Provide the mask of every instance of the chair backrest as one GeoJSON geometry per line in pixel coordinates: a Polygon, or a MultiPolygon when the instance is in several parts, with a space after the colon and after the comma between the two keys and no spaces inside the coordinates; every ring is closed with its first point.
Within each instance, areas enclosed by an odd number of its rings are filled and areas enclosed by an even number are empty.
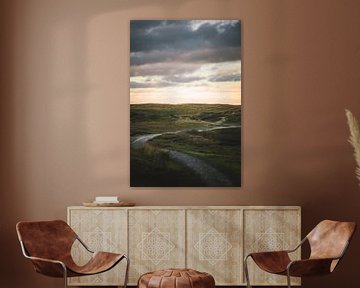
{"type": "Polygon", "coordinates": [[[310,245],[311,251],[310,258],[336,258],[342,256],[355,231],[356,227],[356,222],[341,222],[328,220],[324,220],[319,223],[307,236],[310,245]]]}
{"type": "Polygon", "coordinates": [[[22,241],[27,252],[31,256],[43,258],[60,260],[68,257],[72,246],[77,236],[67,223],[61,220],[56,220],[52,221],[28,222],[21,222],[17,223],[16,228],[19,240],[22,241]]]}

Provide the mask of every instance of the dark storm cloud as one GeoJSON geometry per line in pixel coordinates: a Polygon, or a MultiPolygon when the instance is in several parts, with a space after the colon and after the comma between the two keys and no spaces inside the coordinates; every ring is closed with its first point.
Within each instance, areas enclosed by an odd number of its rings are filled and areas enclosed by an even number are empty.
{"type": "Polygon", "coordinates": [[[161,50],[156,50],[148,52],[143,52],[131,53],[130,57],[131,65],[134,66],[148,64],[152,63],[169,62],[177,62],[200,63],[215,63],[233,61],[240,60],[240,52],[239,48],[233,47],[220,47],[218,48],[211,48],[187,50],[179,50],[171,49],[163,51],[161,50]]]}
{"type": "Polygon", "coordinates": [[[224,65],[229,65],[230,62],[239,65],[234,61],[240,61],[240,21],[202,21],[178,20],[174,21],[140,20],[133,20],[130,24],[131,33],[130,42],[130,57],[131,69],[130,74],[132,78],[130,85],[131,88],[156,88],[181,85],[187,83],[195,85],[205,85],[209,82],[225,82],[240,81],[240,75],[234,75],[234,71],[225,70],[217,71],[216,66],[212,68],[217,75],[201,74],[204,70],[205,64],[228,62],[224,65]]]}
{"type": "Polygon", "coordinates": [[[204,79],[204,77],[196,76],[177,75],[176,75],[172,75],[163,77],[167,82],[170,82],[174,84],[177,83],[188,83],[198,81],[204,79]]]}
{"type": "Polygon", "coordinates": [[[238,21],[235,25],[218,21],[215,23],[205,23],[201,25],[194,31],[191,26],[191,21],[168,21],[146,20],[132,20],[130,24],[131,33],[130,42],[130,52],[147,52],[157,50],[164,50],[168,49],[179,50],[189,50],[205,48],[230,47],[240,47],[240,22],[238,21]]]}
{"type": "Polygon", "coordinates": [[[227,82],[232,81],[230,82],[240,81],[240,74],[230,74],[226,75],[223,75],[211,77],[208,80],[211,82],[227,82]]]}
{"type": "Polygon", "coordinates": [[[175,58],[179,56],[179,52],[175,50],[167,50],[165,51],[156,50],[148,52],[143,52],[131,53],[130,56],[131,65],[135,65],[133,66],[140,65],[153,63],[170,62],[174,62],[175,58]]]}
{"type": "Polygon", "coordinates": [[[153,82],[146,80],[144,82],[132,81],[130,83],[130,88],[158,88],[179,85],[177,84],[191,83],[205,79],[204,77],[196,76],[189,76],[178,74],[180,75],[171,75],[163,76],[158,80],[153,82]]]}
{"type": "Polygon", "coordinates": [[[134,89],[137,88],[159,88],[164,87],[175,86],[170,82],[165,81],[149,82],[141,82],[131,81],[130,84],[130,88],[134,89]]]}
{"type": "Polygon", "coordinates": [[[175,65],[173,63],[169,62],[170,63],[158,63],[147,65],[143,65],[131,66],[130,76],[132,77],[137,76],[146,76],[167,75],[174,75],[187,73],[188,74],[193,72],[199,68],[199,64],[187,63],[183,63],[175,65]]]}
{"type": "Polygon", "coordinates": [[[158,88],[171,86],[175,86],[180,84],[191,83],[205,79],[204,77],[196,76],[188,76],[179,74],[177,75],[171,75],[163,76],[158,80],[153,82],[149,81],[149,78],[143,82],[133,81],[130,82],[130,88],[158,88]]]}
{"type": "Polygon", "coordinates": [[[177,59],[179,59],[185,62],[206,63],[215,63],[233,61],[240,60],[240,52],[238,48],[234,47],[220,47],[216,49],[198,49],[191,52],[180,54],[177,59]]]}

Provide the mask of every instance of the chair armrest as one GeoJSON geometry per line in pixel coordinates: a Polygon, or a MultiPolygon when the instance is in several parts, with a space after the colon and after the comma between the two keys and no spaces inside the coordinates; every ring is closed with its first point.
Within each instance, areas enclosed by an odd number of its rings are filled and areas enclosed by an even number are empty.
{"type": "Polygon", "coordinates": [[[58,260],[42,258],[29,255],[26,250],[23,242],[21,240],[20,243],[22,251],[22,252],[25,258],[30,259],[34,266],[36,272],[49,276],[54,277],[63,277],[67,275],[67,270],[66,265],[62,262],[58,260]]]}
{"type": "Polygon", "coordinates": [[[245,263],[247,259],[249,257],[251,257],[254,261],[261,269],[270,273],[276,273],[276,274],[285,272],[286,270],[287,265],[291,262],[291,259],[290,259],[287,251],[269,251],[265,252],[261,252],[251,253],[245,258],[245,263]]]}
{"type": "Polygon", "coordinates": [[[57,260],[43,258],[30,256],[24,256],[29,259],[30,259],[34,266],[36,272],[37,272],[41,274],[53,277],[66,277],[67,271],[66,265],[61,261],[57,260]]]}
{"type": "Polygon", "coordinates": [[[295,248],[287,250],[284,250],[289,253],[295,252],[298,248],[299,248],[307,241],[307,237],[304,237],[301,241],[295,248]]]}
{"type": "Polygon", "coordinates": [[[282,250],[274,251],[256,252],[249,253],[244,259],[248,258],[249,257],[253,255],[251,254],[258,254],[256,253],[266,254],[270,255],[275,253],[276,254],[281,254],[286,253],[286,254],[294,252],[299,248],[306,242],[307,238],[306,237],[301,240],[301,241],[296,247],[292,249],[282,250]]]}
{"type": "Polygon", "coordinates": [[[47,262],[55,264],[60,264],[62,266],[66,267],[64,263],[62,261],[50,259],[38,257],[28,256],[25,257],[33,261],[47,262]]]}
{"type": "Polygon", "coordinates": [[[297,277],[317,275],[326,274],[328,274],[332,272],[332,264],[334,260],[337,264],[337,262],[339,258],[321,258],[317,259],[307,259],[291,261],[287,266],[287,270],[290,276],[297,276],[297,277]]]}
{"type": "Polygon", "coordinates": [[[253,252],[248,254],[248,256],[250,256],[258,254],[264,254],[268,255],[275,254],[288,254],[288,251],[286,250],[277,250],[275,251],[269,251],[253,252]]]}
{"type": "Polygon", "coordinates": [[[76,235],[76,238],[87,251],[91,253],[96,253],[90,249],[79,237],[80,236],[76,235]]]}

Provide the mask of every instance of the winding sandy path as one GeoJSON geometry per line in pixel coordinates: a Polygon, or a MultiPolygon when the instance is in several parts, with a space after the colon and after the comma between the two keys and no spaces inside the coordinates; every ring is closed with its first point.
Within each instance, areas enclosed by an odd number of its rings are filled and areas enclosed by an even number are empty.
{"type": "Polygon", "coordinates": [[[184,153],[172,150],[167,150],[171,159],[173,159],[183,164],[200,176],[203,181],[206,185],[211,187],[222,186],[232,186],[231,182],[226,176],[216,169],[208,164],[204,161],[184,153]]]}
{"type": "Polygon", "coordinates": [[[135,138],[131,143],[131,145],[135,148],[141,148],[144,144],[150,140],[162,135],[173,134],[177,134],[183,132],[185,132],[191,130],[195,130],[198,132],[204,132],[222,129],[237,128],[242,127],[239,125],[234,125],[230,126],[221,126],[209,128],[197,129],[187,129],[169,132],[158,133],[154,134],[148,134],[137,136],[135,138]]]}
{"type": "Polygon", "coordinates": [[[154,138],[160,136],[164,134],[165,133],[160,133],[158,134],[150,134],[139,136],[133,141],[132,141],[131,145],[135,148],[141,148],[145,143],[154,138]]]}

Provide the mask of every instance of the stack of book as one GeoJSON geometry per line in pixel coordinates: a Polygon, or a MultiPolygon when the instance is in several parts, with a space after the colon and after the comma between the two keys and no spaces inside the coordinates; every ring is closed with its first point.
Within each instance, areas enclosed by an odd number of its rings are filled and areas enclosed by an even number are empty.
{"type": "Polygon", "coordinates": [[[95,197],[95,200],[91,202],[83,202],[83,206],[88,207],[128,207],[135,206],[135,202],[131,202],[119,200],[117,196],[97,196],[99,197],[95,197]]]}
{"type": "Polygon", "coordinates": [[[93,203],[101,204],[112,203],[118,203],[120,202],[117,196],[99,196],[95,198],[95,202],[94,200],[93,203]]]}

